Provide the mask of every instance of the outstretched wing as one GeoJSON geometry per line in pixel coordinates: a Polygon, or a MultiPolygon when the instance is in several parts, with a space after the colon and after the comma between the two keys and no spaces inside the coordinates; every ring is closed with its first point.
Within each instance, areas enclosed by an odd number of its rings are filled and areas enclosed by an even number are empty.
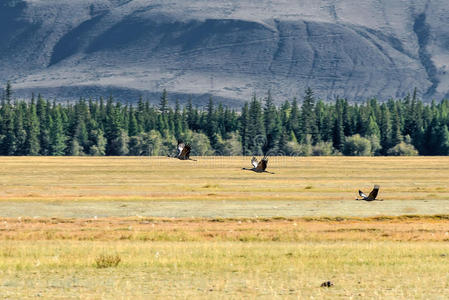
{"type": "Polygon", "coordinates": [[[185,145],[182,141],[178,140],[178,144],[177,148],[178,150],[177,157],[179,157],[185,147],[185,145]]]}
{"type": "Polygon", "coordinates": [[[251,160],[251,163],[255,169],[256,167],[257,169],[258,163],[257,159],[253,156],[251,160]]]}
{"type": "Polygon", "coordinates": [[[255,170],[257,172],[261,172],[265,171],[266,167],[267,169],[267,165],[268,159],[267,158],[263,158],[258,164],[255,170]]]}
{"type": "Polygon", "coordinates": [[[181,152],[181,153],[179,157],[179,158],[183,160],[188,160],[190,155],[191,147],[188,143],[187,145],[185,145],[181,152]]]}
{"type": "Polygon", "coordinates": [[[375,185],[373,189],[367,198],[367,200],[371,200],[369,201],[375,200],[378,194],[379,189],[379,185],[375,185]]]}
{"type": "Polygon", "coordinates": [[[359,189],[359,194],[362,198],[366,199],[364,198],[367,198],[366,194],[364,193],[360,190],[359,189]]]}

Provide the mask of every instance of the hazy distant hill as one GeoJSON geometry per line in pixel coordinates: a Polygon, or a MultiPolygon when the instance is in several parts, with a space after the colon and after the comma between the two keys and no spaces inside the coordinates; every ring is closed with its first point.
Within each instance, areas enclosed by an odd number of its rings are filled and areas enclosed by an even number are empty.
{"type": "Polygon", "coordinates": [[[302,95],[306,86],[311,86],[319,97],[332,98],[338,95],[354,100],[362,100],[372,95],[384,99],[393,96],[401,96],[417,87],[425,99],[448,97],[449,85],[449,3],[445,0],[426,1],[422,0],[284,0],[276,1],[232,0],[224,1],[188,0],[2,0],[0,6],[0,82],[10,79],[18,95],[29,95],[31,91],[42,92],[47,96],[56,96],[61,99],[112,94],[126,101],[135,101],[139,94],[158,95],[164,88],[180,97],[201,94],[200,102],[210,94],[234,104],[242,100],[248,100],[253,92],[263,95],[269,88],[277,101],[302,95]]]}

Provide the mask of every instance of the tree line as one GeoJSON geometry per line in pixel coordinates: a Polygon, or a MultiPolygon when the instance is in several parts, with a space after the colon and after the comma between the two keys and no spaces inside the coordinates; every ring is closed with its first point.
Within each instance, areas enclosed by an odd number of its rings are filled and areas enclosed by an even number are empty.
{"type": "Polygon", "coordinates": [[[29,101],[13,99],[11,86],[8,82],[3,92],[0,110],[0,155],[99,155],[169,155],[174,154],[178,138],[192,144],[192,155],[299,155],[449,155],[449,100],[426,104],[417,97],[416,91],[402,99],[391,99],[382,103],[375,99],[370,99],[361,104],[351,104],[345,99],[337,98],[333,103],[315,99],[312,89],[308,88],[301,102],[294,99],[276,107],[270,93],[260,99],[255,96],[238,111],[216,103],[211,98],[205,108],[195,107],[190,99],[183,107],[176,100],[174,106],[169,105],[167,91],[163,91],[158,106],[140,98],[136,105],[124,104],[111,98],[94,100],[81,99],[75,103],[59,103],[46,100],[40,95],[31,97],[29,101]]]}

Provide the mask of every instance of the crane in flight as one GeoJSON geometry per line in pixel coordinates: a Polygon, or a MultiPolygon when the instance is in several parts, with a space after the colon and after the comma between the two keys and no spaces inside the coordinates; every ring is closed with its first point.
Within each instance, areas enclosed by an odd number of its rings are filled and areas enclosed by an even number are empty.
{"type": "Polygon", "coordinates": [[[275,173],[267,171],[266,170],[268,162],[268,158],[269,157],[265,156],[259,161],[253,156],[251,160],[251,165],[252,163],[253,168],[241,168],[244,170],[248,170],[260,173],[266,172],[271,174],[275,174],[275,173]]]}
{"type": "MultiPolygon", "coordinates": [[[[379,191],[380,186],[375,184],[373,189],[368,196],[360,190],[359,189],[359,194],[361,198],[356,198],[356,200],[373,201],[375,201],[379,191]]],[[[376,200],[378,201],[382,201],[384,200],[378,199],[376,200]]]]}
{"type": "Polygon", "coordinates": [[[197,161],[190,158],[191,147],[189,144],[185,144],[183,141],[179,140],[178,139],[177,151],[177,155],[176,153],[175,157],[181,160],[190,160],[197,161]]]}

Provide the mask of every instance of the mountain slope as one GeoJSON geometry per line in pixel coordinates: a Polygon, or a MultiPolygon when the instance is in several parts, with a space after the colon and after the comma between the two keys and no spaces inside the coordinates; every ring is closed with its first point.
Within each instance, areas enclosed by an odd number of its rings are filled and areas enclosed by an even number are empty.
{"type": "Polygon", "coordinates": [[[0,28],[7,29],[0,31],[0,81],[11,80],[19,96],[27,96],[33,91],[62,99],[113,94],[126,101],[134,101],[141,94],[155,97],[165,88],[183,100],[188,95],[197,96],[200,105],[210,94],[233,105],[250,98],[254,92],[261,96],[269,89],[278,101],[302,95],[305,87],[310,86],[321,98],[346,97],[355,101],[374,96],[384,99],[403,96],[417,87],[425,99],[448,97],[449,31],[446,25],[449,18],[449,7],[445,0],[426,1],[380,0],[301,0],[266,1],[235,0],[212,4],[204,0],[179,1],[109,0],[7,0],[0,4],[0,28]]]}

